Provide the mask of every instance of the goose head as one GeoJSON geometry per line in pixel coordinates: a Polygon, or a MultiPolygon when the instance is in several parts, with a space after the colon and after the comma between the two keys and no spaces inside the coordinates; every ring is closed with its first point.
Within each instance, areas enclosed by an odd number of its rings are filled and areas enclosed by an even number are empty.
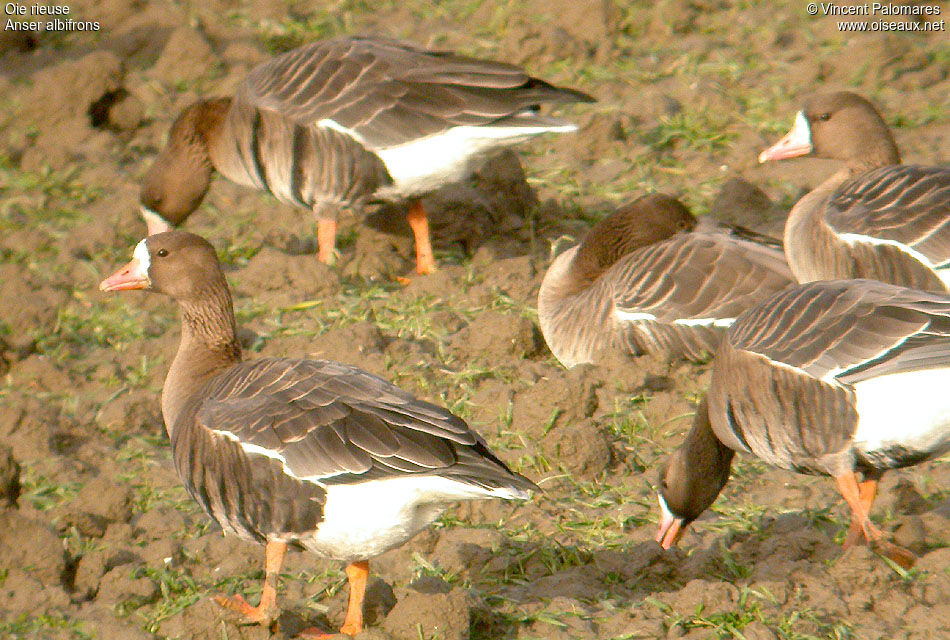
{"type": "Polygon", "coordinates": [[[760,154],[759,162],[807,156],[844,161],[849,166],[870,168],[900,163],[900,156],[888,126],[876,109],[868,100],[854,93],[842,91],[814,95],[806,100],[803,108],[796,114],[793,127],[784,137],[760,154]]]}
{"type": "Polygon", "coordinates": [[[157,157],[145,176],[140,193],[140,212],[148,227],[148,235],[166,231],[182,223],[200,204],[208,190],[214,169],[211,158],[210,148],[214,137],[220,129],[230,106],[230,98],[220,98],[195,103],[186,108],[175,121],[170,129],[166,145],[157,157]]]}

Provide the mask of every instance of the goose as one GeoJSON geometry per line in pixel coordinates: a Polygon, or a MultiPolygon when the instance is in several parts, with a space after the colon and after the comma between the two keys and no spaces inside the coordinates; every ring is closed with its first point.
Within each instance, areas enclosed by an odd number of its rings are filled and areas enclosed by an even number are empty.
{"type": "Polygon", "coordinates": [[[430,274],[436,267],[430,243],[427,216],[418,198],[442,185],[468,176],[480,159],[496,149],[521,142],[539,134],[576,131],[574,123],[538,114],[538,105],[594,101],[589,95],[529,76],[517,66],[421,48],[395,40],[367,37],[348,37],[312,43],[273,58],[254,68],[232,96],[202,100],[187,107],[172,124],[166,144],[145,176],[140,195],[141,213],[151,235],[181,224],[202,202],[215,171],[239,184],[268,191],[280,201],[313,210],[318,220],[318,260],[332,262],[339,209],[359,206],[372,201],[410,199],[408,220],[415,236],[417,272],[430,274]]]}
{"type": "Polygon", "coordinates": [[[741,311],[794,283],[778,241],[741,228],[728,226],[705,218],[697,220],[676,198],[657,193],[640,197],[594,225],[582,243],[557,256],[544,276],[538,295],[538,313],[540,329],[552,353],[566,367],[596,362],[605,349],[620,349],[635,355],[654,353],[699,360],[713,352],[724,329],[730,325],[741,311]]]}
{"type": "Polygon", "coordinates": [[[880,478],[886,470],[920,464],[950,450],[950,297],[871,280],[831,280],[802,284],[777,294],[740,315],[723,340],[713,365],[710,389],[682,446],[669,457],[662,469],[659,496],[661,516],[657,539],[666,549],[674,545],[688,525],[710,506],[727,482],[734,452],[750,453],[772,465],[797,472],[832,476],[853,515],[845,549],[863,539],[906,568],[914,563],[914,554],[889,542],[868,518],[880,478]]]}
{"type": "Polygon", "coordinates": [[[103,291],[144,289],[169,295],[181,308],[182,325],[180,345],[163,384],[161,408],[177,472],[187,491],[226,534],[265,545],[265,578],[260,604],[251,607],[240,595],[217,597],[218,604],[241,613],[246,622],[269,624],[275,617],[277,578],[288,544],[347,563],[349,602],[342,633],[353,635],[362,630],[362,605],[369,568],[368,559],[404,542],[435,520],[453,501],[494,498],[525,500],[537,488],[529,479],[511,471],[463,421],[444,408],[420,400],[380,378],[352,366],[328,361],[272,357],[242,361],[229,289],[211,244],[195,235],[175,230],[149,236],[136,245],[131,262],[100,283],[103,291]]]}
{"type": "Polygon", "coordinates": [[[836,92],[811,96],[795,117],[794,125],[787,135],[759,155],[760,163],[808,155],[842,161],[842,167],[794,205],[785,227],[784,244],[790,268],[800,283],[824,279],[868,278],[946,294],[950,285],[950,165],[934,166],[902,165],[898,148],[885,121],[869,101],[851,92],[836,92]]]}

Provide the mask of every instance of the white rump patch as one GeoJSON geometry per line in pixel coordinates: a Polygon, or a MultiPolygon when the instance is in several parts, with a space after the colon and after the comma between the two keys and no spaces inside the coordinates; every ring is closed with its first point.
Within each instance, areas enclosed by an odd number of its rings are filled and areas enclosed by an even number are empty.
{"type": "Polygon", "coordinates": [[[459,180],[467,176],[474,160],[496,148],[511,145],[544,133],[574,132],[578,127],[572,123],[554,124],[543,126],[457,126],[440,133],[387,148],[376,148],[368,144],[363,136],[331,119],[324,119],[317,122],[317,126],[334,130],[350,137],[379,156],[394,181],[394,186],[381,191],[382,195],[397,194],[402,196],[423,193],[437,189],[445,183],[459,180]]]}
{"type": "Polygon", "coordinates": [[[439,476],[417,476],[413,475],[375,480],[354,484],[336,484],[328,486],[323,520],[314,535],[300,540],[304,545],[318,553],[340,559],[363,558],[379,554],[402,543],[435,520],[451,503],[460,500],[493,498],[514,499],[526,499],[529,494],[514,488],[486,489],[439,476]]]}
{"type": "Polygon", "coordinates": [[[896,445],[915,451],[931,452],[936,455],[950,447],[950,368],[945,368],[890,374],[855,383],[856,406],[859,417],[858,427],[854,437],[854,445],[857,450],[870,453],[896,445]]]}
{"type": "Polygon", "coordinates": [[[473,162],[478,158],[495,149],[517,143],[543,133],[576,131],[577,127],[569,123],[559,125],[541,126],[458,126],[441,133],[395,146],[376,150],[395,183],[393,190],[403,194],[422,193],[436,189],[445,183],[462,179],[470,172],[473,162]]]}

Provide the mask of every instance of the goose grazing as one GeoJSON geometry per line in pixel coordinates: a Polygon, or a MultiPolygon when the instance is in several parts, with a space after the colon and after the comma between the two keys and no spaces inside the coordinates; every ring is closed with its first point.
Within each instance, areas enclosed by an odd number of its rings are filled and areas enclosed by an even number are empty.
{"type": "Polygon", "coordinates": [[[595,362],[605,349],[623,350],[633,354],[658,353],[700,360],[714,351],[722,332],[741,311],[794,283],[778,241],[746,230],[694,217],[678,200],[663,194],[649,194],[641,197],[596,224],[582,243],[560,254],[551,264],[541,284],[538,300],[539,324],[550,350],[565,367],[595,362]]]}
{"type": "Polygon", "coordinates": [[[435,520],[452,501],[487,498],[526,499],[536,487],[531,481],[509,470],[478,435],[446,409],[417,399],[386,381],[354,367],[326,361],[274,357],[243,362],[237,338],[231,296],[213,248],[203,238],[181,231],[168,231],[143,239],[135,248],[132,261],[100,284],[102,291],[144,289],[165,293],[180,305],[182,318],[181,342],[162,389],[162,413],[170,440],[175,468],[189,493],[227,534],[265,544],[266,576],[259,606],[250,606],[240,595],[216,598],[221,605],[240,612],[248,622],[269,623],[276,615],[276,580],[288,544],[346,562],[351,595],[342,633],[355,634],[362,629],[362,605],[368,571],[368,559],[402,543],[435,520]]]}
{"type": "Polygon", "coordinates": [[[232,98],[217,98],[193,103],[173,122],[167,144],[146,175],[141,192],[141,212],[152,235],[182,223],[202,201],[215,170],[236,183],[269,191],[280,201],[313,210],[318,220],[319,261],[329,263],[333,256],[339,208],[381,200],[412,200],[408,217],[415,238],[418,273],[435,271],[426,214],[417,198],[447,183],[467,177],[479,159],[495,150],[544,133],[576,131],[575,124],[538,114],[540,103],[593,102],[593,98],[575,90],[553,86],[512,65],[423,49],[391,39],[348,37],[309,44],[276,57],[254,68],[232,98]]]}
{"type": "Polygon", "coordinates": [[[711,387],[682,446],[670,456],[661,473],[660,504],[662,515],[657,539],[666,549],[675,544],[687,526],[711,505],[728,479],[734,451],[750,453],[772,465],[802,473],[831,475],[853,514],[846,549],[862,538],[905,567],[914,563],[914,554],[887,541],[868,518],[882,472],[918,464],[950,450],[950,297],[869,280],[812,282],[783,291],[742,314],[728,332],[713,363],[711,387]]]}
{"type": "Polygon", "coordinates": [[[796,115],[794,126],[786,136],[759,155],[759,162],[809,155],[842,161],[844,166],[796,204],[790,213],[785,230],[784,243],[789,265],[799,282],[827,279],[867,278],[945,294],[950,284],[950,166],[904,166],[888,126],[869,101],[848,91],[817,95],[807,100],[803,110],[796,115]]]}

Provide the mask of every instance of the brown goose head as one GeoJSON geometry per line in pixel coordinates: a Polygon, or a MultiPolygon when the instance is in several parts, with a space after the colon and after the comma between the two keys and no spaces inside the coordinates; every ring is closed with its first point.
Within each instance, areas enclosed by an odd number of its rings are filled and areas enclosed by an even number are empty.
{"type": "Polygon", "coordinates": [[[169,133],[168,142],[146,174],[140,194],[141,214],[147,223],[149,235],[166,231],[182,222],[199,206],[209,187],[214,167],[212,163],[209,150],[214,137],[220,130],[230,106],[230,98],[220,98],[195,103],[186,108],[173,123],[169,133]]]}
{"type": "Polygon", "coordinates": [[[815,95],[807,100],[803,110],[798,112],[792,130],[776,143],[761,153],[759,157],[760,162],[810,155],[817,157],[844,161],[850,169],[867,169],[901,163],[896,144],[886,123],[871,103],[862,97],[850,92],[835,92],[815,95]]]}
{"type": "Polygon", "coordinates": [[[728,480],[734,452],[719,441],[713,432],[709,420],[707,404],[705,398],[698,408],[692,428],[682,446],[672,453],[661,469],[658,498],[661,514],[658,533],[656,539],[664,549],[669,549],[677,543],[689,525],[713,503],[728,480]]]}
{"type": "Polygon", "coordinates": [[[581,288],[588,286],[622,257],[637,249],[655,244],[673,236],[677,233],[692,230],[698,222],[685,206],[673,197],[659,192],[642,196],[595,224],[579,247],[573,259],[572,270],[581,288]]]}
{"type": "Polygon", "coordinates": [[[138,243],[133,252],[133,260],[101,283],[100,290],[107,291],[145,289],[166,294],[181,303],[195,305],[207,300],[213,292],[227,291],[226,281],[213,248],[204,238],[186,232],[173,230],[149,236],[138,243]]]}

